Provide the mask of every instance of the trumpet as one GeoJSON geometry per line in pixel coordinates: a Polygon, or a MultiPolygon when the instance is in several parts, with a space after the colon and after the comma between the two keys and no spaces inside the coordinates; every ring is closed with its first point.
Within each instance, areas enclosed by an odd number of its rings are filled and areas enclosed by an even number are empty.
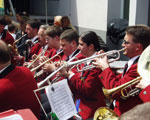
{"type": "MultiPolygon", "coordinates": [[[[80,52],[77,53],[77,54],[70,59],[57,69],[48,76],[42,81],[39,83],[38,82],[38,87],[41,87],[45,82],[49,82],[50,77],[51,78],[58,72],[65,67],[69,67],[68,66],[67,64],[71,61],[75,59],[78,54],[80,54],[80,52]]],[[[56,82],[58,79],[58,77],[51,82],[55,82],[54,81],[56,82]]]]}
{"type": "Polygon", "coordinates": [[[30,63],[27,67],[28,68],[30,68],[33,64],[34,63],[43,55],[44,55],[47,49],[48,49],[48,45],[46,45],[43,51],[30,63]]]}
{"type": "MultiPolygon", "coordinates": [[[[37,70],[45,64],[47,63],[58,56],[62,53],[63,53],[63,50],[61,50],[61,51],[49,59],[48,59],[38,66],[32,69],[31,68],[31,72],[32,72],[37,70]]],[[[41,75],[41,73],[42,75],[44,71],[42,70],[40,71],[34,75],[34,79],[35,78],[41,75]]]]}
{"type": "Polygon", "coordinates": [[[19,39],[18,37],[17,41],[16,39],[14,43],[15,44],[21,40],[23,38],[27,36],[27,34],[22,35],[19,39]]]}
{"type": "Polygon", "coordinates": [[[97,55],[91,56],[77,61],[71,62],[70,62],[66,65],[69,66],[77,65],[77,69],[79,73],[80,72],[94,68],[96,67],[94,65],[90,65],[82,68],[82,70],[79,69],[78,66],[79,65],[88,61],[92,61],[94,58],[98,58],[102,56],[107,55],[109,57],[110,56],[115,58],[109,60],[109,63],[117,60],[120,58],[120,52],[125,50],[125,48],[118,50],[107,51],[109,52],[99,54],[97,55]]]}
{"type": "Polygon", "coordinates": [[[138,78],[132,80],[117,87],[110,89],[108,89],[102,88],[103,92],[105,96],[108,100],[112,101],[112,95],[116,94],[117,92],[121,91],[122,98],[126,99],[127,98],[131,96],[134,96],[136,94],[133,94],[139,92],[139,89],[137,88],[132,89],[129,93],[126,92],[127,90],[126,89],[132,86],[133,85],[137,84],[139,82],[141,82],[139,81],[143,78],[139,76],[140,77],[136,77],[138,78]],[[126,93],[123,92],[125,91],[126,93]]]}
{"type": "MultiPolygon", "coordinates": [[[[93,56],[88,57],[83,59],[71,62],[73,60],[70,60],[66,62],[60,67],[55,71],[48,76],[47,78],[42,81],[40,81],[42,82],[37,85],[40,87],[42,85],[52,77],[59,71],[63,68],[66,67],[74,66],[77,65],[78,67],[78,65],[86,62],[95,59],[93,58],[97,58],[105,55],[109,56],[107,55],[118,54],[118,57],[117,58],[112,60],[112,61],[117,60],[120,58],[120,52],[124,50],[124,48],[120,50],[114,50],[104,53],[93,56]]],[[[94,66],[88,66],[88,68],[84,68],[84,70],[87,70],[96,67],[94,66]]]]}
{"type": "Polygon", "coordinates": [[[16,46],[16,43],[20,41],[21,39],[27,35],[28,34],[25,34],[18,39],[14,41],[13,45],[9,44],[8,45],[9,49],[11,50],[13,55],[18,55],[18,53],[19,55],[18,50],[16,46]]]}

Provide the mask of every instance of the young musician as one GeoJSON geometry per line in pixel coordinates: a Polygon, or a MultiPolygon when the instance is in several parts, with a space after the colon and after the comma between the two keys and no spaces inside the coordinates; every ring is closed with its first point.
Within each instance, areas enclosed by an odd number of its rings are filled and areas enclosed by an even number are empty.
{"type": "MultiPolygon", "coordinates": [[[[55,25],[51,26],[45,31],[45,36],[48,43],[49,48],[54,49],[55,49],[57,55],[61,50],[60,47],[60,36],[62,33],[62,31],[60,27],[58,26],[53,26],[55,25]]],[[[65,58],[64,54],[60,54],[59,57],[54,58],[52,61],[54,62],[60,60],[58,59],[63,59],[64,56],[65,58]]]]}
{"type": "MultiPolygon", "coordinates": [[[[40,51],[41,53],[47,44],[46,40],[45,39],[45,33],[44,35],[45,30],[49,27],[46,25],[41,25],[38,31],[37,37],[38,35],[38,41],[39,41],[33,48],[35,49],[32,49],[33,54],[34,53],[31,57],[32,58],[30,62],[26,62],[24,65],[24,66],[28,66],[28,64],[30,64],[33,58],[34,60],[36,58],[39,53],[40,55],[40,51]]],[[[35,67],[34,63],[32,67],[35,67]]]]}
{"type": "Polygon", "coordinates": [[[33,76],[29,69],[24,67],[15,66],[11,64],[11,57],[10,52],[6,44],[1,39],[0,41],[0,89],[0,112],[2,112],[11,109],[17,110],[20,109],[24,109],[29,108],[39,119],[40,113],[40,107],[38,102],[33,91],[33,90],[37,89],[37,85],[33,76]]]}
{"type": "MultiPolygon", "coordinates": [[[[64,54],[64,57],[63,55],[62,60],[68,61],[69,60],[75,56],[77,54],[78,54],[74,60],[81,59],[85,57],[83,55],[79,53],[78,44],[78,40],[79,36],[77,32],[71,29],[64,31],[60,36],[59,40],[57,36],[56,37],[55,36],[53,40],[57,41],[58,43],[58,41],[61,43],[55,44],[55,45],[55,49],[57,45],[61,45],[59,46],[60,48],[58,49],[62,49],[64,54]]],[[[53,65],[46,65],[46,67],[44,67],[45,70],[50,72],[55,70],[56,68],[57,70],[57,67],[53,65]]],[[[50,46],[54,46],[54,44],[51,42],[50,41],[52,41],[52,39],[50,40],[50,37],[49,39],[49,44],[50,46]]]]}
{"type": "MultiPolygon", "coordinates": [[[[77,109],[80,115],[84,120],[91,119],[94,115],[95,112],[99,107],[104,106],[105,106],[104,96],[101,87],[102,89],[102,85],[100,82],[98,78],[98,76],[101,72],[101,70],[94,68],[77,73],[75,73],[71,71],[68,72],[63,70],[64,71],[60,71],[60,75],[61,75],[67,78],[71,89],[75,99],[77,109]]],[[[102,48],[100,46],[98,37],[95,32],[91,31],[89,31],[81,34],[81,35],[79,38],[79,45],[78,47],[83,55],[87,57],[93,56],[97,53],[95,52],[98,51],[102,48]]],[[[85,61],[85,65],[88,66],[92,64],[92,60],[90,61],[85,61]]]]}
{"type": "MultiPolygon", "coordinates": [[[[109,65],[108,60],[106,56],[100,59],[98,59],[97,58],[96,63],[93,63],[96,67],[101,69],[103,71],[99,76],[100,79],[106,89],[111,89],[121,85],[131,80],[132,80],[138,76],[140,75],[137,72],[137,65],[138,59],[141,54],[146,47],[150,44],[150,29],[148,26],[140,25],[134,25],[136,26],[131,26],[127,27],[126,32],[126,36],[125,34],[124,40],[122,45],[125,49],[123,53],[126,56],[130,58],[127,63],[126,73],[124,70],[123,74],[116,75],[112,70],[109,65]]],[[[114,100],[116,100],[113,103],[115,112],[119,115],[120,115],[126,111],[127,111],[136,105],[142,103],[138,96],[130,97],[126,99],[122,99],[120,96],[120,94],[119,94],[115,96],[114,100]]]]}

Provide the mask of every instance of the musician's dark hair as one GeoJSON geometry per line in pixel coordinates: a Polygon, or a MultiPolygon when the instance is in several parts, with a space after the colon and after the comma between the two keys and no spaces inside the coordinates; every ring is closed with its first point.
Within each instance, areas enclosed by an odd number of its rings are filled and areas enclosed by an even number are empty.
{"type": "Polygon", "coordinates": [[[149,112],[150,110],[150,103],[148,102],[146,103],[140,104],[136,106],[130,110],[126,112],[119,117],[119,120],[149,120],[150,116],[149,112]]]}
{"type": "Polygon", "coordinates": [[[8,27],[9,32],[14,32],[12,31],[16,30],[16,26],[13,24],[9,24],[8,27]]]}
{"type": "Polygon", "coordinates": [[[45,34],[53,38],[57,36],[58,36],[59,38],[62,33],[62,29],[58,26],[53,25],[53,26],[48,27],[46,31],[45,30],[45,34]]]}
{"type": "Polygon", "coordinates": [[[80,35],[79,39],[81,40],[89,46],[89,45],[93,44],[94,46],[95,51],[97,51],[101,50],[100,41],[99,43],[99,38],[95,32],[93,31],[86,31],[88,32],[84,32],[80,35]]]}
{"type": "Polygon", "coordinates": [[[79,35],[78,34],[75,30],[71,29],[67,29],[69,30],[65,30],[60,36],[60,39],[64,39],[70,43],[73,41],[74,41],[78,44],[79,35]]]}
{"type": "Polygon", "coordinates": [[[0,16],[0,24],[6,26],[4,25],[8,25],[8,21],[7,21],[5,16],[0,16]]]}
{"type": "Polygon", "coordinates": [[[4,64],[10,61],[11,59],[11,53],[7,45],[4,41],[0,40],[0,64],[4,64]]]}
{"type": "Polygon", "coordinates": [[[37,28],[38,30],[41,25],[41,22],[39,20],[35,19],[32,19],[28,21],[27,24],[29,24],[33,29],[37,28]]]}
{"type": "Polygon", "coordinates": [[[138,43],[140,43],[143,47],[143,51],[150,43],[150,27],[145,25],[137,25],[133,26],[128,26],[126,30],[126,34],[129,34],[133,36],[133,42],[138,43]]]}

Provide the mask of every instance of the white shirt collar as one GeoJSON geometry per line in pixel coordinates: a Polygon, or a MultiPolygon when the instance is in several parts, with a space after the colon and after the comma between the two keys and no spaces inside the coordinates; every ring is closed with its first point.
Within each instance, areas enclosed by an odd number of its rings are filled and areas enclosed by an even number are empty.
{"type": "Polygon", "coordinates": [[[69,55],[69,59],[73,57],[74,53],[78,50],[77,48],[74,52],[73,51],[71,55],[69,55]]]}
{"type": "Polygon", "coordinates": [[[136,56],[128,60],[127,65],[128,63],[128,68],[127,71],[129,69],[134,62],[139,56],[140,55],[136,56]]]}
{"type": "Polygon", "coordinates": [[[31,41],[34,43],[38,37],[39,36],[36,36],[32,38],[31,41]]]}

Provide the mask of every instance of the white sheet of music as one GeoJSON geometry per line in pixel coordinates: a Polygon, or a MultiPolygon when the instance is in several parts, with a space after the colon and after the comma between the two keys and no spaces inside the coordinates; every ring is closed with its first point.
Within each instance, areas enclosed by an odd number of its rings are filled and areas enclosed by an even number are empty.
{"type": "Polygon", "coordinates": [[[72,97],[71,92],[66,79],[65,79],[63,80],[62,80],[47,87],[46,89],[46,93],[51,106],[52,110],[57,116],[59,119],[60,120],[66,120],[71,117],[77,113],[75,105],[72,97]]]}
{"type": "Polygon", "coordinates": [[[1,120],[23,120],[23,118],[18,114],[14,114],[9,116],[1,118],[0,119],[1,120]]]}

